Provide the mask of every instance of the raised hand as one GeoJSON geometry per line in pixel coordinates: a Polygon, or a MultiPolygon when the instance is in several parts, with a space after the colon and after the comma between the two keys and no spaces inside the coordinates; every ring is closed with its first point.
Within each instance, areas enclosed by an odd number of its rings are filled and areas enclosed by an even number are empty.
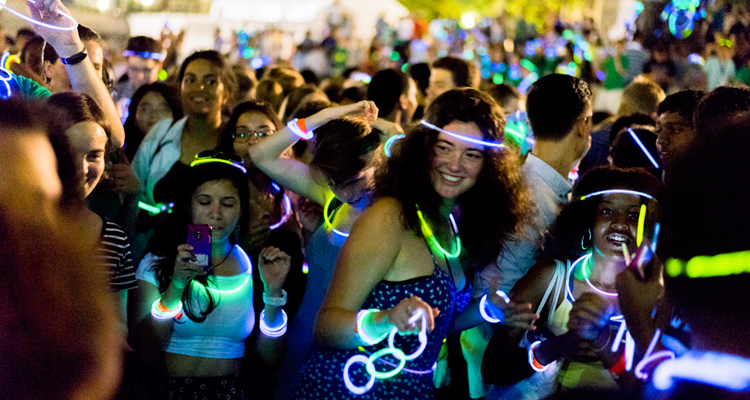
{"type": "Polygon", "coordinates": [[[413,323],[409,321],[418,309],[422,309],[425,313],[427,326],[426,330],[431,332],[434,328],[434,318],[439,315],[440,310],[433,308],[418,296],[413,296],[402,300],[394,307],[386,311],[385,316],[388,322],[396,327],[400,334],[418,334],[421,329],[421,318],[413,323]]]}
{"type": "MultiPolygon", "coordinates": [[[[70,30],[63,30],[51,29],[43,26],[35,25],[35,29],[38,34],[55,49],[59,56],[65,58],[69,57],[81,51],[83,47],[76,29],[70,30]]],[[[34,2],[28,1],[27,4],[29,7],[32,18],[38,21],[55,26],[66,27],[70,27],[72,23],[69,19],[63,16],[61,12],[71,16],[70,11],[64,6],[60,0],[35,0],[34,2]]]]}
{"type": "Polygon", "coordinates": [[[569,315],[569,320],[567,326],[570,331],[580,338],[590,340],[595,340],[600,337],[607,325],[609,318],[614,314],[614,307],[603,298],[595,293],[588,292],[583,294],[574,302],[573,307],[569,315]]]}
{"type": "Polygon", "coordinates": [[[276,247],[267,247],[261,250],[259,257],[258,266],[261,278],[264,284],[265,293],[272,297],[281,297],[281,290],[291,267],[291,257],[276,247]]]}
{"type": "Polygon", "coordinates": [[[525,330],[533,330],[537,328],[533,324],[539,319],[539,315],[532,311],[532,304],[528,303],[516,303],[512,301],[508,303],[500,296],[497,293],[499,286],[499,282],[497,278],[493,278],[490,283],[487,300],[488,300],[488,305],[492,310],[494,315],[503,315],[503,324],[511,328],[517,328],[525,330]]]}

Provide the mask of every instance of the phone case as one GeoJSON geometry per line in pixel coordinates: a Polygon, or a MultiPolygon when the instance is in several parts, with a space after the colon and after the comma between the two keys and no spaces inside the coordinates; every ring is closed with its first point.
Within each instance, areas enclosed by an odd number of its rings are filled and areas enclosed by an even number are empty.
{"type": "Polygon", "coordinates": [[[211,229],[209,225],[203,224],[189,224],[188,229],[187,244],[191,245],[194,248],[193,252],[197,259],[194,264],[204,266],[204,269],[208,269],[210,265],[211,243],[212,245],[211,236],[211,229]]]}

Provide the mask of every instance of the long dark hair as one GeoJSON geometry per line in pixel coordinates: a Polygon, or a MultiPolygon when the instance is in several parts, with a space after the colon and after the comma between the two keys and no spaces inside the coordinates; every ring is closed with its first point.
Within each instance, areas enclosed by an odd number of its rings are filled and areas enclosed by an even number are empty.
{"type": "MultiPolygon", "coordinates": [[[[212,162],[198,165],[191,167],[181,186],[180,201],[176,202],[172,213],[156,231],[147,248],[147,252],[152,254],[158,258],[152,267],[155,270],[160,292],[164,292],[170,284],[174,269],[178,245],[185,243],[188,232],[187,226],[192,222],[190,208],[193,194],[204,183],[217,180],[230,180],[239,193],[241,210],[240,218],[238,222],[240,238],[233,235],[229,238],[232,244],[240,243],[246,233],[244,228],[249,226],[249,191],[245,174],[236,167],[217,162],[212,162]]],[[[193,301],[193,294],[192,285],[188,284],[185,288],[182,295],[183,313],[194,322],[201,322],[205,320],[207,315],[211,313],[218,304],[218,300],[207,290],[196,292],[205,296],[207,305],[206,309],[195,309],[196,305],[193,301]]],[[[208,275],[194,277],[194,280],[207,287],[208,275]]]]}
{"type": "Polygon", "coordinates": [[[220,69],[219,79],[223,83],[225,93],[226,101],[222,107],[223,114],[228,115],[232,109],[237,89],[237,80],[234,72],[231,66],[223,56],[219,52],[212,50],[195,51],[185,59],[181,65],[179,71],[179,84],[181,88],[186,70],[190,63],[197,60],[207,60],[215,66],[220,69]]]}
{"type": "Polygon", "coordinates": [[[356,176],[363,170],[373,166],[377,166],[382,160],[380,156],[384,153],[378,150],[382,148],[379,134],[373,131],[370,126],[364,119],[344,117],[333,120],[316,129],[312,147],[313,159],[309,166],[319,172],[333,184],[338,185],[342,184],[356,176]]]}
{"type": "Polygon", "coordinates": [[[179,91],[172,86],[161,82],[154,82],[154,83],[143,85],[133,94],[130,104],[128,117],[123,125],[125,133],[125,153],[129,161],[132,161],[143,139],[148,132],[144,132],[136,125],[136,115],[139,104],[148,93],[155,92],[161,95],[168,105],[172,113],[173,119],[175,122],[183,117],[183,113],[179,91]]]}
{"type": "MultiPolygon", "coordinates": [[[[598,207],[602,200],[602,196],[593,196],[585,200],[579,199],[591,193],[612,189],[626,189],[640,192],[650,195],[658,200],[662,196],[663,184],[647,170],[639,168],[624,169],[606,166],[593,169],[583,176],[573,192],[573,201],[563,208],[553,224],[545,238],[545,245],[541,258],[565,260],[578,258],[590,250],[582,246],[582,239],[593,226],[598,207]]],[[[652,230],[658,217],[658,203],[641,196],[642,203],[647,205],[646,236],[652,236],[652,230]]]]}
{"type": "MultiPolygon", "coordinates": [[[[464,267],[468,271],[488,264],[496,258],[505,240],[519,233],[522,225],[531,223],[529,195],[520,177],[518,159],[511,151],[488,147],[484,152],[484,164],[474,186],[457,198],[457,205],[460,209],[459,228],[463,246],[469,255],[464,267]]],[[[416,212],[417,203],[428,220],[443,220],[438,212],[443,200],[433,187],[431,176],[432,164],[435,155],[434,148],[439,132],[419,125],[393,146],[392,155],[377,177],[376,192],[379,197],[390,196],[400,200],[403,210],[402,220],[404,227],[421,236],[421,225],[416,212]]],[[[452,90],[440,95],[426,111],[425,121],[442,128],[454,121],[476,124],[482,133],[484,140],[499,142],[504,136],[505,120],[502,110],[489,95],[474,89],[465,88],[452,90]]]]}

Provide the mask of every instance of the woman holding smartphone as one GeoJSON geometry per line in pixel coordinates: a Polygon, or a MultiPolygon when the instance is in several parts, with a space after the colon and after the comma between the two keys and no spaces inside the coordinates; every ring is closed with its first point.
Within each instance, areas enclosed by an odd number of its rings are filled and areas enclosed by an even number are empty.
{"type": "MultiPolygon", "coordinates": [[[[137,270],[138,286],[130,304],[131,342],[147,374],[128,391],[126,398],[202,398],[245,399],[244,384],[241,374],[246,342],[254,328],[255,318],[252,301],[252,265],[247,255],[237,243],[247,222],[248,188],[245,169],[240,160],[227,159],[219,152],[204,153],[196,156],[182,186],[172,217],[151,242],[148,251],[137,270]],[[210,254],[196,254],[197,248],[186,243],[190,224],[210,225],[210,254]],[[205,267],[195,263],[205,255],[209,264],[205,267]]],[[[290,269],[290,257],[273,246],[261,250],[258,266],[264,287],[264,308],[259,319],[261,333],[255,343],[257,352],[262,361],[270,365],[278,363],[283,355],[287,316],[281,307],[286,303],[286,295],[281,288],[290,269]]]]}

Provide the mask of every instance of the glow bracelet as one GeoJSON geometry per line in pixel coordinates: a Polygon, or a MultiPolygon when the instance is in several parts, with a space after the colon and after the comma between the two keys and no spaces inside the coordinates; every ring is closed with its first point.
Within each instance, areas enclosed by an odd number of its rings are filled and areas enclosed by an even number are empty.
{"type": "Polygon", "coordinates": [[[265,319],[265,310],[261,310],[259,321],[260,331],[267,336],[273,338],[277,338],[282,336],[286,333],[287,329],[288,318],[286,313],[282,308],[281,312],[283,321],[281,325],[277,327],[273,328],[268,325],[265,319]]]}
{"type": "MultiPolygon", "coordinates": [[[[498,318],[493,315],[491,308],[489,311],[487,308],[487,300],[488,294],[486,294],[480,299],[479,309],[481,316],[488,322],[493,324],[496,323],[502,323],[504,319],[502,315],[498,318]]],[[[509,297],[502,290],[497,290],[496,293],[499,296],[506,302],[506,304],[510,303],[509,297]]]]}
{"type": "Polygon", "coordinates": [[[153,214],[158,214],[165,211],[171,214],[175,203],[170,203],[167,205],[162,204],[158,204],[154,206],[141,201],[138,202],[138,207],[149,212],[153,214]]]}
{"type": "Polygon", "coordinates": [[[161,302],[161,297],[153,303],[151,311],[151,315],[156,319],[162,320],[166,320],[174,318],[180,314],[182,310],[182,302],[179,302],[176,309],[172,310],[164,306],[161,302]]]}
{"type": "Polygon", "coordinates": [[[307,140],[312,139],[314,135],[313,132],[307,132],[305,125],[305,119],[294,119],[288,122],[287,127],[290,131],[299,137],[303,140],[307,140]]]}
{"type": "Polygon", "coordinates": [[[283,196],[283,201],[284,213],[280,221],[270,226],[270,230],[274,230],[278,228],[282,225],[287,222],[288,218],[292,215],[292,209],[291,202],[288,196],[285,193],[283,196]]]}
{"type": "Polygon", "coordinates": [[[529,346],[528,351],[528,361],[530,366],[537,372],[543,372],[547,370],[551,364],[543,365],[537,361],[534,355],[534,350],[537,346],[541,344],[541,341],[536,341],[529,346]]]}
{"type": "Polygon", "coordinates": [[[358,362],[365,364],[369,372],[369,368],[372,363],[369,358],[360,354],[358,354],[351,357],[346,363],[344,367],[343,374],[343,378],[346,386],[353,394],[358,395],[364,394],[372,388],[375,382],[376,377],[372,374],[370,374],[370,378],[367,383],[363,386],[357,386],[352,383],[349,377],[348,369],[355,363],[358,362]]]}
{"type": "Polygon", "coordinates": [[[659,165],[658,164],[650,153],[646,148],[642,142],[631,128],[627,128],[629,133],[636,143],[647,157],[654,167],[654,168],[658,169],[659,165]]]}
{"type": "Polygon", "coordinates": [[[454,258],[459,257],[462,249],[461,244],[460,237],[458,234],[457,226],[453,217],[451,212],[449,215],[449,219],[454,232],[456,236],[455,245],[455,250],[452,254],[447,251],[440,245],[429,226],[424,218],[422,213],[417,204],[417,214],[420,220],[423,233],[428,241],[431,243],[447,257],[450,258],[454,258]]]}
{"type": "Polygon", "coordinates": [[[328,216],[328,211],[330,204],[336,196],[332,196],[326,201],[323,212],[324,222],[327,227],[331,229],[331,231],[345,238],[349,238],[349,233],[338,230],[334,228],[328,216]]]}
{"type": "Polygon", "coordinates": [[[374,338],[368,335],[363,326],[363,321],[366,316],[372,313],[381,311],[377,309],[369,309],[367,310],[361,310],[357,313],[356,322],[357,333],[360,339],[366,344],[371,346],[381,342],[383,340],[388,336],[388,332],[384,333],[378,338],[374,338]]]}
{"type": "MultiPolygon", "coordinates": [[[[42,22],[35,19],[31,17],[25,15],[11,8],[10,8],[5,4],[0,5],[0,10],[4,9],[18,17],[30,23],[46,28],[53,30],[66,31],[72,31],[78,29],[78,22],[71,16],[58,9],[58,14],[64,17],[73,23],[73,26],[69,27],[63,27],[42,22]]],[[[26,0],[33,5],[37,3],[33,0],[26,0]]]]}
{"type": "Polygon", "coordinates": [[[498,148],[504,148],[505,146],[501,143],[485,141],[467,136],[453,132],[448,131],[444,129],[438,127],[424,120],[420,120],[421,124],[431,129],[438,131],[455,138],[463,141],[479,145],[498,148]]]}
{"type": "MultiPolygon", "coordinates": [[[[420,347],[415,352],[407,356],[402,351],[400,355],[393,353],[394,357],[400,360],[403,355],[403,360],[410,361],[415,359],[421,355],[425,348],[427,343],[426,328],[426,317],[423,309],[418,309],[410,318],[407,322],[414,324],[417,320],[421,319],[421,327],[418,336],[420,343],[420,347]]],[[[393,328],[388,338],[388,343],[390,348],[395,349],[394,340],[395,336],[398,331],[398,328],[393,328]]]]}

